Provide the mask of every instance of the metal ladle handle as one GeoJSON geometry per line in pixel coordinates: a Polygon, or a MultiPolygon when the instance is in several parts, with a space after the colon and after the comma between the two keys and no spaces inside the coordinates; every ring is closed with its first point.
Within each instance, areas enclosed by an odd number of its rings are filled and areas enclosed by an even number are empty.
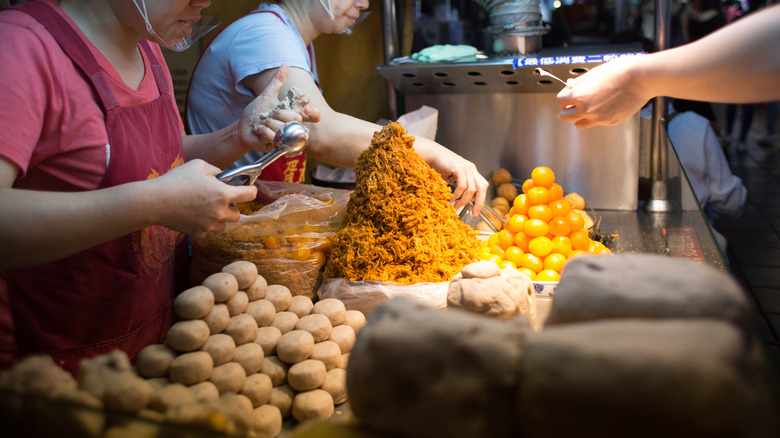
{"type": "Polygon", "coordinates": [[[265,154],[253,164],[231,169],[224,170],[215,176],[230,185],[253,185],[261,173],[263,169],[282,156],[291,157],[299,155],[307,147],[309,130],[299,122],[289,122],[277,130],[275,135],[274,142],[275,148],[265,154]]]}

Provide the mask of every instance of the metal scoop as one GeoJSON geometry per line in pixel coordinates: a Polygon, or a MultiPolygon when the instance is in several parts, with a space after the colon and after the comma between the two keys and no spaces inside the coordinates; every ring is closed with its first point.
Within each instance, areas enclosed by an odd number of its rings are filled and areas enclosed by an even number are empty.
{"type": "Polygon", "coordinates": [[[569,85],[564,81],[548,71],[544,69],[540,68],[535,68],[536,72],[540,74],[541,76],[545,76],[550,77],[558,81],[564,85],[565,86],[569,85]]]}
{"type": "Polygon", "coordinates": [[[307,146],[309,135],[309,131],[305,126],[298,122],[288,122],[276,131],[274,142],[275,148],[264,155],[253,164],[223,171],[216,175],[218,179],[223,181],[230,185],[250,185],[254,184],[264,168],[271,164],[275,160],[282,156],[291,157],[299,155],[307,146]]]}

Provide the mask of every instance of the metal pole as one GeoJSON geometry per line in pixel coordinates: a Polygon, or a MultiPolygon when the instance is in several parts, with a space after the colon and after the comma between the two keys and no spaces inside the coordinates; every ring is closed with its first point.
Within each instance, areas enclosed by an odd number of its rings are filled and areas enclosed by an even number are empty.
{"type": "MultiPolygon", "coordinates": [[[[395,0],[382,0],[381,7],[383,44],[384,64],[387,65],[391,63],[393,59],[397,57],[398,37],[395,3],[395,0]]],[[[391,120],[396,120],[398,117],[398,111],[395,90],[390,81],[386,81],[386,86],[387,102],[391,120]]]]}
{"type": "MultiPolygon", "coordinates": [[[[645,208],[648,212],[663,212],[670,211],[672,207],[668,197],[667,187],[668,167],[668,149],[666,143],[661,143],[663,126],[668,115],[667,101],[665,97],[660,96],[653,99],[653,109],[651,125],[651,179],[652,185],[650,199],[645,208]]],[[[669,25],[671,18],[670,0],[656,0],[654,21],[655,41],[656,50],[660,51],[669,48],[669,40],[670,32],[669,25]]]]}

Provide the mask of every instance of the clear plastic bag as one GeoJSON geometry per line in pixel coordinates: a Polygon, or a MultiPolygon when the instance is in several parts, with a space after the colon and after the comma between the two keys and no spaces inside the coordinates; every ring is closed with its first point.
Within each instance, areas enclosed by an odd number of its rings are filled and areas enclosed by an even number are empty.
{"type": "Polygon", "coordinates": [[[343,278],[332,278],[323,282],[320,287],[319,294],[321,299],[334,298],[341,300],[348,310],[358,310],[367,315],[383,302],[395,298],[403,297],[420,304],[435,308],[445,308],[447,304],[447,293],[450,282],[403,284],[375,281],[349,281],[343,278]]]}
{"type": "Polygon", "coordinates": [[[238,222],[228,224],[224,232],[210,233],[204,237],[194,238],[192,247],[193,257],[190,269],[190,284],[201,284],[206,277],[221,270],[226,265],[234,261],[241,260],[253,262],[269,284],[280,284],[288,287],[294,295],[304,295],[314,298],[322,279],[322,272],[336,232],[344,226],[350,191],[299,184],[279,182],[257,181],[259,193],[255,204],[262,208],[242,215],[238,222]]]}

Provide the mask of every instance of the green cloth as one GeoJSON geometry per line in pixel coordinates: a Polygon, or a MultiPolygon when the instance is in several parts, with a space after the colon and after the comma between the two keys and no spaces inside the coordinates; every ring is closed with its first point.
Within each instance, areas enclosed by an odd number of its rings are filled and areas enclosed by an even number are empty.
{"type": "Polygon", "coordinates": [[[448,60],[458,59],[477,55],[477,50],[475,47],[467,45],[435,45],[421,50],[411,56],[413,60],[421,62],[440,62],[448,60]]]}

